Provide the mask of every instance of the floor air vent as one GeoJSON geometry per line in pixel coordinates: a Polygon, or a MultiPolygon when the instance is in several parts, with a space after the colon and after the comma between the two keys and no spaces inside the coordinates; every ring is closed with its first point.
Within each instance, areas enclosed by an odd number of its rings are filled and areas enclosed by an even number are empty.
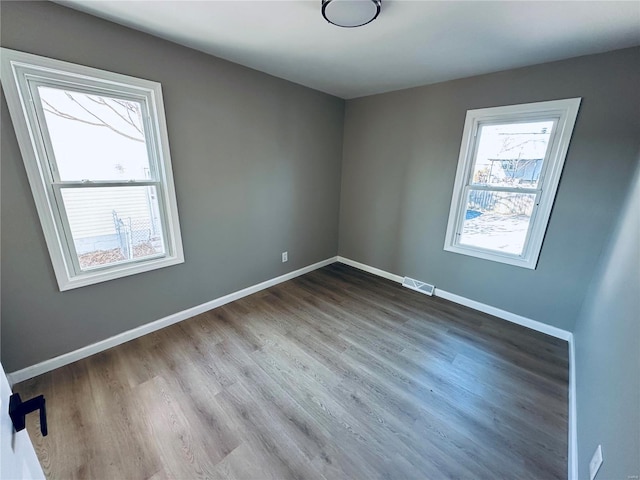
{"type": "Polygon", "coordinates": [[[434,292],[435,288],[434,286],[408,277],[404,277],[402,284],[403,286],[411,289],[431,296],[434,292]]]}

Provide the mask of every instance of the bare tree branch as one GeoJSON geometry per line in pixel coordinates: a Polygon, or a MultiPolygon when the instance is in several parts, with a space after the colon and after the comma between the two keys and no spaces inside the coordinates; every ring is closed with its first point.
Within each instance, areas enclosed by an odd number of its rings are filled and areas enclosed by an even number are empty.
{"type": "MultiPolygon", "coordinates": [[[[44,108],[45,111],[52,114],[68,120],[76,121],[90,125],[108,128],[117,134],[134,141],[144,143],[144,138],[137,138],[126,133],[118,129],[111,125],[94,113],[89,110],[68,92],[64,92],[67,97],[99,122],[94,122],[80,118],[74,115],[63,112],[56,108],[44,99],[41,101],[49,108],[44,108]]],[[[142,132],[135,124],[131,123],[118,112],[113,109],[113,107],[105,103],[97,101],[86,95],[87,98],[98,104],[107,106],[117,114],[128,124],[129,124],[142,134],[142,132]]]]}
{"type": "Polygon", "coordinates": [[[127,119],[111,105],[102,97],[98,97],[100,101],[97,100],[86,94],[86,98],[95,103],[105,106],[111,110],[120,118],[126,123],[132,127],[136,130],[141,134],[143,134],[142,130],[134,123],[129,114],[130,106],[122,103],[115,99],[113,99],[115,103],[124,107],[128,117],[127,119]]]}
{"type": "Polygon", "coordinates": [[[95,126],[104,126],[100,123],[92,122],[72,116],[58,110],[45,100],[42,98],[42,102],[47,105],[50,109],[44,108],[44,110],[48,112],[66,119],[77,121],[87,124],[95,126]]]}
{"type": "MultiPolygon", "coordinates": [[[[131,123],[135,125],[136,122],[131,117],[131,113],[133,112],[137,114],[138,110],[129,102],[117,99],[113,99],[114,103],[118,104],[124,108],[131,123]]],[[[144,133],[141,130],[140,133],[144,133]]]]}
{"type": "Polygon", "coordinates": [[[144,142],[144,140],[129,135],[117,129],[110,125],[101,118],[92,112],[83,105],[68,92],[65,92],[66,96],[75,103],[79,106],[90,115],[95,118],[101,123],[100,127],[101,126],[108,128],[118,134],[134,141],[140,142],[144,142]]]}
{"type": "MultiPolygon", "coordinates": [[[[127,115],[133,124],[133,119],[131,117],[131,110],[129,109],[125,110],[127,111],[127,115]]],[[[142,130],[139,130],[142,135],[144,136],[144,132],[143,134],[142,130]]]]}

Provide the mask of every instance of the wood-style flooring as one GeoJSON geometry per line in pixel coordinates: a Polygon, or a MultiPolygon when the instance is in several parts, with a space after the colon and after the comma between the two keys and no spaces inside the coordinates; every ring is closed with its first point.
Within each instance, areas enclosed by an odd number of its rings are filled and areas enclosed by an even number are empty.
{"type": "Polygon", "coordinates": [[[435,297],[429,297],[352,268],[337,263],[14,386],[24,399],[43,392],[47,401],[49,436],[40,437],[37,414],[28,415],[28,429],[47,477],[53,479],[357,479],[567,479],[568,351],[565,342],[435,297]]]}

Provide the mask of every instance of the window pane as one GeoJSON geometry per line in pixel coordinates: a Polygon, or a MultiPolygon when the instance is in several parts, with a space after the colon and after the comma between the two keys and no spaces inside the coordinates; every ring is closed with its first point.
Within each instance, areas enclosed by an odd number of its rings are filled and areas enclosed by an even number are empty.
{"type": "Polygon", "coordinates": [[[133,261],[147,257],[165,254],[165,247],[163,243],[161,219],[156,188],[152,186],[133,186],[127,187],[63,188],[61,192],[80,266],[84,270],[120,262],[133,261]]]}
{"type": "Polygon", "coordinates": [[[93,95],[55,88],[39,86],[38,90],[60,177],[62,181],[99,180],[141,180],[150,178],[150,168],[142,118],[143,106],[139,102],[98,95],[93,95]]]}
{"type": "Polygon", "coordinates": [[[486,185],[531,188],[537,188],[554,121],[539,121],[537,122],[501,124],[497,125],[482,125],[478,131],[479,139],[471,183],[486,185]]]}
{"type": "Polygon", "coordinates": [[[522,254],[536,197],[534,193],[511,193],[480,190],[470,190],[467,200],[467,206],[461,234],[459,240],[460,244],[516,255],[522,254]]]}

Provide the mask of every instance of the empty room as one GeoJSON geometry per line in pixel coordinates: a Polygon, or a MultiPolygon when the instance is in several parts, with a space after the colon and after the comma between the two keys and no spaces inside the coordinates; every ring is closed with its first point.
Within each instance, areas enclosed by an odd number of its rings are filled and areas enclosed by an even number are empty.
{"type": "Polygon", "coordinates": [[[394,0],[182,1],[4,1],[0,1],[1,172],[0,479],[399,479],[638,480],[640,476],[640,4],[636,1],[422,1],[394,0]]]}

